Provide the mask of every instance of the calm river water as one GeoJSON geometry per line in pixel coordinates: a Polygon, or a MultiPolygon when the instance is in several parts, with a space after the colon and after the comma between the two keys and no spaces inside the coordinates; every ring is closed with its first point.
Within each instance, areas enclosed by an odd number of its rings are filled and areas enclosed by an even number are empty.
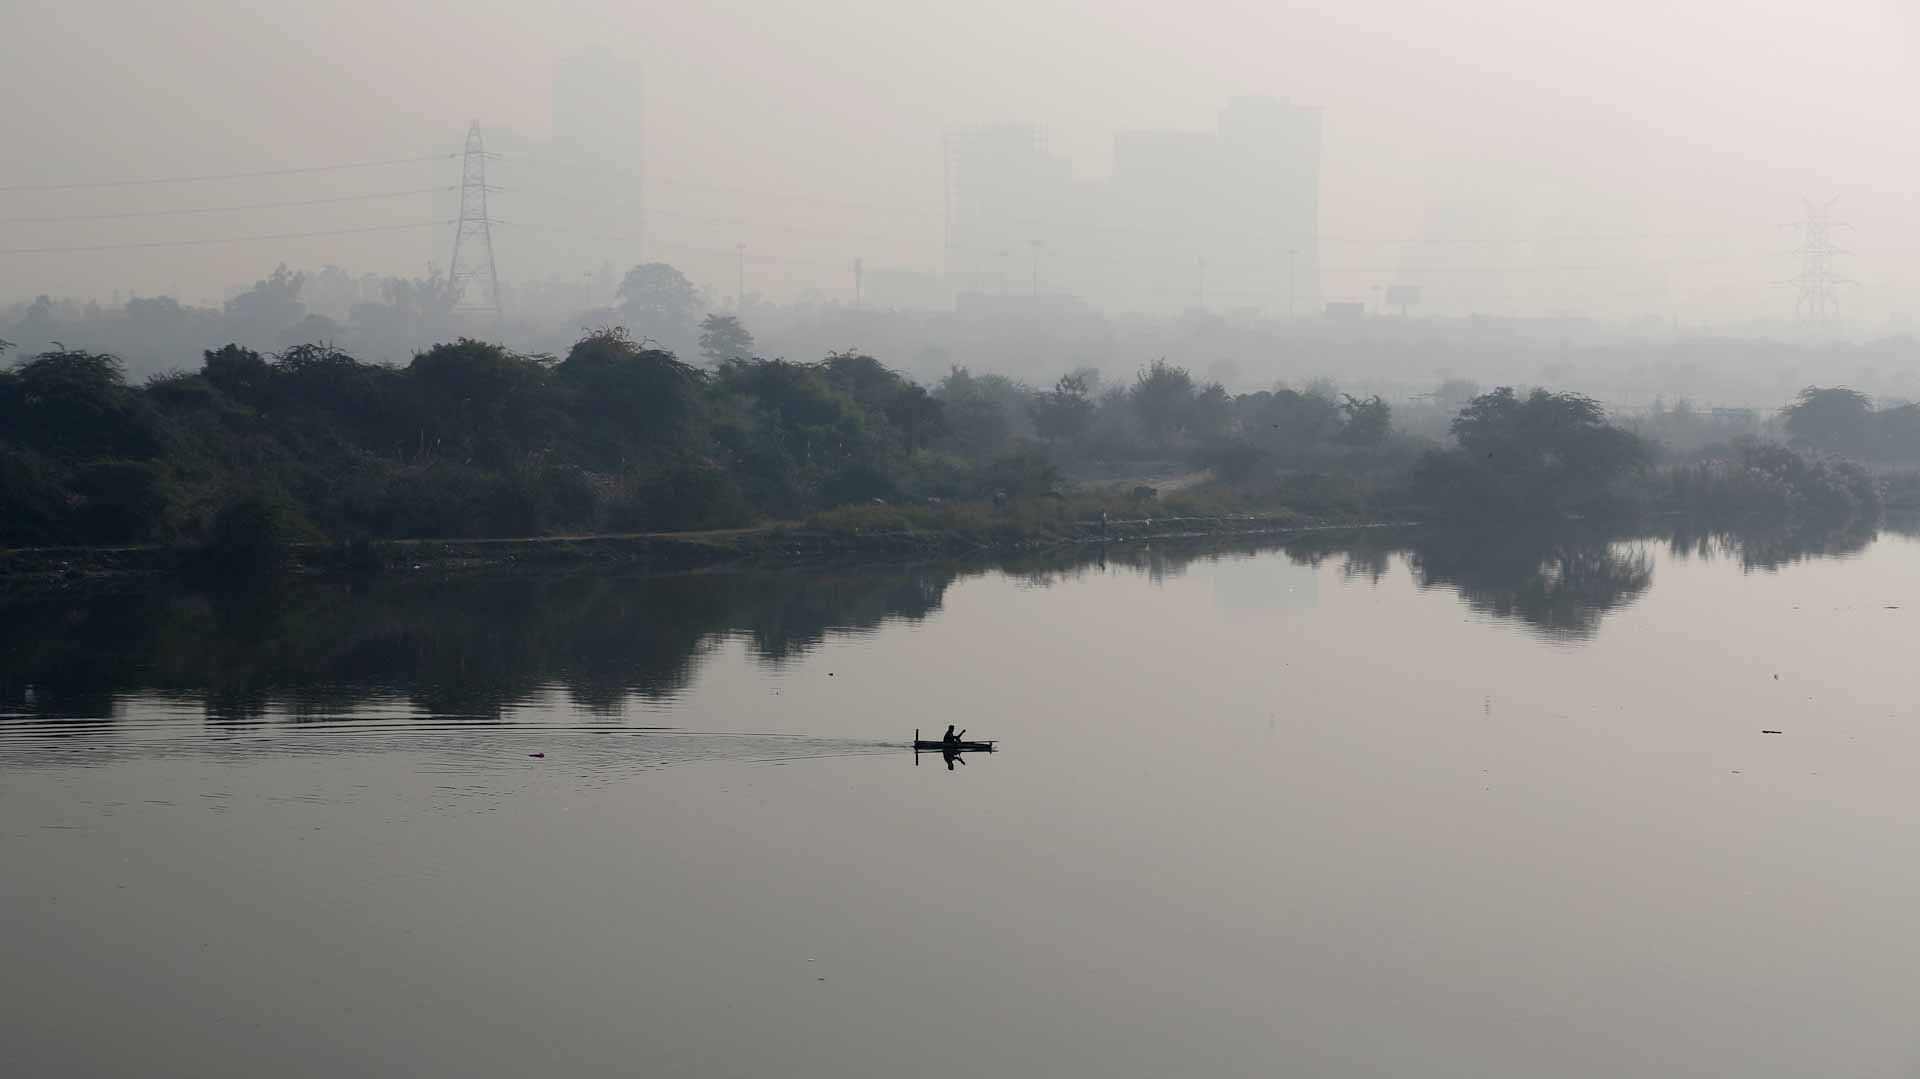
{"type": "Polygon", "coordinates": [[[243,599],[168,592],[31,596],[0,607],[0,1072],[10,1075],[1286,1076],[1912,1076],[1920,1065],[1920,707],[1920,542],[1899,536],[1825,543],[1661,537],[1617,542],[1379,536],[1362,541],[1114,552],[1102,561],[615,579],[393,580],[243,599]],[[1002,746],[951,769],[904,746],[951,723],[1002,746]]]}

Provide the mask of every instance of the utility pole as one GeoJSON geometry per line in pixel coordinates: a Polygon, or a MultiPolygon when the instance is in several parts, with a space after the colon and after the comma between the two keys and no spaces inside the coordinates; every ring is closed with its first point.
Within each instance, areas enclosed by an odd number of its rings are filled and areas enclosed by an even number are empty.
{"type": "Polygon", "coordinates": [[[1203,311],[1206,306],[1205,292],[1207,260],[1204,256],[1198,259],[1198,307],[1203,311]]]}
{"type": "Polygon", "coordinates": [[[1042,241],[1034,238],[1031,242],[1032,250],[1032,276],[1031,291],[1033,295],[1038,296],[1038,277],[1040,256],[1042,241]]]}
{"type": "Polygon", "coordinates": [[[736,244],[737,273],[736,294],[736,311],[742,311],[744,307],[744,253],[746,245],[742,242],[736,244]]]}
{"type": "Polygon", "coordinates": [[[464,145],[460,207],[449,271],[449,282],[456,296],[456,311],[491,313],[497,333],[503,320],[500,291],[491,234],[491,221],[488,213],[485,162],[491,156],[485,151],[479,126],[477,120],[471,123],[464,145]]]}
{"type": "Polygon", "coordinates": [[[853,273],[855,289],[855,306],[860,307],[862,302],[863,259],[856,257],[853,261],[853,273]]]}
{"type": "Polygon", "coordinates": [[[1797,285],[1799,290],[1795,306],[1796,320],[1813,325],[1827,325],[1839,320],[1839,310],[1835,285],[1856,284],[1853,280],[1833,275],[1832,257],[1851,253],[1832,244],[1832,230],[1852,226],[1831,220],[1832,208],[1838,196],[1817,207],[1809,199],[1804,200],[1806,217],[1802,222],[1781,226],[1802,230],[1802,245],[1797,252],[1802,259],[1800,275],[1784,283],[1797,285]]]}

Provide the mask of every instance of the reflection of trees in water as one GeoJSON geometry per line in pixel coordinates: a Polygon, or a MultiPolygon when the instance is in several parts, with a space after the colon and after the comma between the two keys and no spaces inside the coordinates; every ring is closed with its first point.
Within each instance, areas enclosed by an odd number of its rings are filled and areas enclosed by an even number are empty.
{"type": "Polygon", "coordinates": [[[1762,570],[1771,571],[1809,558],[1846,556],[1862,551],[1878,537],[1878,530],[1870,524],[1851,522],[1842,527],[1824,528],[1817,526],[1758,529],[1700,528],[1685,524],[1674,526],[1665,536],[1669,551],[1677,557],[1710,560],[1725,558],[1736,560],[1744,571],[1762,570]]]}
{"type": "Polygon", "coordinates": [[[1384,547],[1372,547],[1347,551],[1340,570],[1343,580],[1352,581],[1364,578],[1371,584],[1376,584],[1383,579],[1391,566],[1392,552],[1384,547]]]}
{"type": "Polygon", "coordinates": [[[865,629],[891,619],[920,619],[939,607],[954,570],[883,566],[840,572],[695,575],[644,579],[533,577],[501,580],[375,581],[360,587],[317,585],[270,597],[222,599],[192,592],[36,596],[0,606],[0,709],[53,717],[108,717],[116,697],[132,693],[181,696],[202,701],[212,717],[246,720],[276,704],[293,719],[333,714],[374,698],[404,699],[427,713],[485,718],[556,683],[589,710],[612,712],[629,696],[667,697],[687,686],[702,658],[726,638],[744,639],[751,654],[773,663],[802,654],[835,632],[865,629]]]}
{"type": "Polygon", "coordinates": [[[1442,584],[1458,591],[1472,609],[1503,618],[1517,618],[1551,636],[1580,639],[1592,637],[1605,613],[1633,601],[1653,584],[1652,559],[1642,547],[1603,540],[1558,540],[1542,537],[1447,533],[1424,537],[1410,548],[1407,558],[1422,589],[1442,584]]]}
{"type": "MultiPolygon", "coordinates": [[[[1336,558],[1343,579],[1379,581],[1401,556],[1422,588],[1452,587],[1476,610],[1524,622],[1558,638],[1592,637],[1606,612],[1633,601],[1652,585],[1652,563],[1645,550],[1605,533],[1499,534],[1366,530],[1031,553],[993,564],[859,567],[641,578],[546,576],[310,583],[288,593],[224,598],[189,592],[34,595],[0,603],[0,711],[61,718],[60,732],[83,732],[124,694],[168,695],[203,704],[211,716],[245,720],[273,706],[293,719],[333,716],[369,700],[391,699],[438,715],[488,717],[551,686],[563,687],[581,707],[611,714],[631,697],[670,697],[690,683],[703,659],[725,640],[743,640],[750,654],[773,663],[805,654],[834,633],[868,630],[892,619],[919,620],[938,610],[952,582],[993,568],[1039,587],[1115,568],[1164,582],[1197,561],[1275,553],[1316,568],[1336,558]]],[[[1772,568],[1801,558],[1853,553],[1873,540],[1872,529],[1834,534],[1673,530],[1661,536],[1677,557],[1738,557],[1745,568],[1772,568]]]]}

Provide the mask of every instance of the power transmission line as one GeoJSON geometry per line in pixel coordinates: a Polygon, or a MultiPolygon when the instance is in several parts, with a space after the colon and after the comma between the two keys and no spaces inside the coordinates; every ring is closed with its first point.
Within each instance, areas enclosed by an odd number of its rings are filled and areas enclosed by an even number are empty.
{"type": "MultiPolygon", "coordinates": [[[[544,223],[492,218],[493,226],[514,229],[527,229],[618,241],[637,243],[639,238],[629,234],[575,228],[544,223]]],[[[821,266],[840,266],[841,262],[835,261],[761,253],[756,251],[751,257],[753,262],[821,266]]],[[[741,255],[737,249],[711,248],[665,241],[649,240],[652,245],[691,253],[736,258],[741,255]]]]}
{"type": "Polygon", "coordinates": [[[455,190],[448,186],[311,199],[217,206],[91,214],[32,216],[0,218],[0,224],[53,223],[194,215],[368,201],[455,190]]]}
{"type": "Polygon", "coordinates": [[[111,243],[106,244],[12,248],[0,248],[0,254],[32,254],[200,246],[259,241],[292,239],[429,228],[453,223],[449,221],[431,221],[365,227],[183,240],[111,243]]]}
{"type": "Polygon", "coordinates": [[[453,159],[462,155],[455,153],[364,161],[325,165],[305,166],[231,173],[37,184],[19,184],[0,186],[0,193],[96,189],[205,182],[351,170],[453,159]]]}
{"type": "Polygon", "coordinates": [[[630,171],[588,162],[569,162],[552,159],[510,154],[498,155],[501,159],[576,172],[593,172],[635,180],[646,185],[744,195],[767,200],[794,202],[929,218],[938,216],[936,212],[914,207],[823,198],[785,191],[772,191],[741,186],[676,180],[647,176],[638,176],[630,171]]]}

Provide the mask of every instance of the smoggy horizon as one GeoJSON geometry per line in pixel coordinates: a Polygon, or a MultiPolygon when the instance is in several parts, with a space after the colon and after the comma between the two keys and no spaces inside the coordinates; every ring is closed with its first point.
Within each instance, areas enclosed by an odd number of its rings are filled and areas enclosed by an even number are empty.
{"type": "Polygon", "coordinates": [[[263,276],[276,264],[411,276],[449,264],[459,162],[445,159],[476,118],[489,138],[501,279],[575,279],[645,260],[670,261],[722,303],[740,288],[773,302],[853,299],[857,258],[868,288],[894,283],[901,306],[935,305],[958,289],[1075,294],[1102,310],[1250,309],[1284,315],[1285,244],[1318,269],[1294,289],[1296,306],[1346,300],[1375,304],[1396,283],[1421,288],[1419,313],[1719,322],[1793,317],[1803,199],[1833,203],[1840,316],[1864,324],[1908,317],[1920,304],[1920,285],[1903,258],[1920,233],[1904,104],[1913,87],[1911,6],[1839,2],[1814,15],[1780,4],[1625,5],[1579,13],[1490,1],[1440,13],[1401,3],[1246,10],[1212,2],[1165,9],[1066,2],[947,10],[851,1],[788,11],[555,3],[532,13],[503,6],[416,4],[398,12],[350,1],[316,12],[203,2],[159,11],[19,5],[0,16],[16,87],[59,88],[0,119],[0,300],[166,293],[201,303],[263,276]],[[1318,146],[1309,206],[1227,252],[1178,212],[1217,187],[1172,185],[1144,203],[1126,180],[1126,132],[1166,132],[1164,161],[1265,191],[1240,158],[1198,161],[1236,98],[1317,109],[1318,146]],[[951,134],[1014,124],[1043,134],[1049,233],[957,254],[951,134]],[[614,63],[610,76],[567,82],[590,46],[614,63]],[[1142,224],[1178,238],[1144,246],[1114,240],[1142,224]],[[223,179],[94,187],[73,185],[204,176],[223,179]]]}

